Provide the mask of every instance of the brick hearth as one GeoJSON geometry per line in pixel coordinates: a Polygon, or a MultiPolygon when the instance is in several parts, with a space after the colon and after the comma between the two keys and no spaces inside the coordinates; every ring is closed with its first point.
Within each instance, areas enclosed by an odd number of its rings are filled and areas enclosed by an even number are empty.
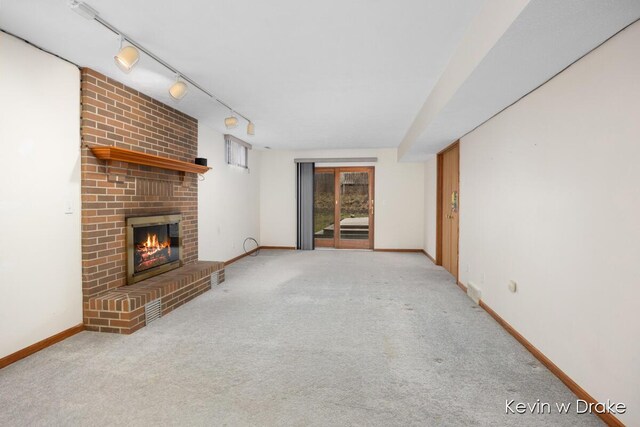
{"type": "MultiPolygon", "coordinates": [[[[82,241],[84,322],[87,329],[96,331],[130,333],[140,327],[139,323],[123,323],[126,319],[114,317],[112,311],[91,309],[116,294],[138,291],[147,281],[126,288],[126,217],[136,216],[182,213],[184,268],[198,261],[197,219],[197,175],[120,162],[106,163],[95,158],[88,145],[108,145],[189,162],[193,162],[197,154],[197,120],[93,70],[86,68],[81,71],[82,111],[81,115],[82,155],[82,241]]],[[[194,294],[191,289],[171,297],[181,297],[170,306],[174,307],[208,289],[206,274],[199,272],[193,284],[180,287],[197,289],[194,294]]],[[[158,294],[164,298],[170,294],[163,292],[158,294]]],[[[128,317],[134,312],[129,305],[128,317]]]]}

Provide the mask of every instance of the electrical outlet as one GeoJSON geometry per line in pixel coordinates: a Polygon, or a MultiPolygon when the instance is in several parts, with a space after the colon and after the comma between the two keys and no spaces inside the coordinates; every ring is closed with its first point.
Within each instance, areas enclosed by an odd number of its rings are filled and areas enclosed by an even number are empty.
{"type": "Polygon", "coordinates": [[[516,293],[517,291],[517,284],[514,280],[510,280],[508,286],[509,291],[513,293],[516,293]]]}

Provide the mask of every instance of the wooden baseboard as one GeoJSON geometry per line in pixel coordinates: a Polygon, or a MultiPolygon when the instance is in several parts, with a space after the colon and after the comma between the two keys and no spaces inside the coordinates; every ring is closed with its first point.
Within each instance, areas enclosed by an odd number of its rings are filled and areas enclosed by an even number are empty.
{"type": "Polygon", "coordinates": [[[461,288],[463,292],[467,293],[467,288],[463,283],[458,280],[457,283],[457,285],[461,288]]]}
{"type": "Polygon", "coordinates": [[[410,253],[421,253],[424,251],[421,249],[398,249],[388,248],[390,249],[384,248],[375,248],[374,251],[383,252],[389,252],[410,253]]]}
{"type": "Polygon", "coordinates": [[[427,253],[425,249],[421,250],[424,255],[428,258],[435,264],[436,264],[436,262],[435,258],[431,256],[428,252],[427,253]]]}
{"type": "Polygon", "coordinates": [[[261,248],[257,247],[241,255],[235,257],[231,259],[224,262],[225,267],[243,258],[252,254],[260,249],[261,248]]]}
{"type": "MultiPolygon", "coordinates": [[[[484,302],[480,300],[479,304],[486,312],[524,347],[550,371],[568,387],[578,398],[591,403],[596,403],[597,401],[579,385],[566,374],[562,370],[500,316],[484,302]]],[[[612,414],[596,414],[609,426],[621,427],[625,425],[612,414]]],[[[457,285],[466,293],[466,286],[458,280],[457,285]]]]}
{"type": "Polygon", "coordinates": [[[29,346],[16,352],[6,356],[0,359],[0,369],[37,352],[43,349],[61,341],[84,330],[84,324],[79,324],[29,346]]]}
{"type": "Polygon", "coordinates": [[[275,250],[296,250],[296,247],[290,246],[261,246],[258,248],[262,249],[275,250]]]}

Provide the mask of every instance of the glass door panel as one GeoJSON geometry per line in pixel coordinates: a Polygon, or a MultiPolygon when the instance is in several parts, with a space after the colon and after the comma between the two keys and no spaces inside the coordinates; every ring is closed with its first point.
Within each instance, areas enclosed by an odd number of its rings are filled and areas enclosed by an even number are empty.
{"type": "Polygon", "coordinates": [[[340,172],[340,240],[369,240],[369,213],[370,209],[369,190],[369,172],[340,172]]]}
{"type": "Polygon", "coordinates": [[[316,246],[325,247],[334,247],[335,227],[334,228],[335,218],[335,173],[334,169],[326,169],[316,168],[314,179],[314,224],[315,242],[316,246]]]}

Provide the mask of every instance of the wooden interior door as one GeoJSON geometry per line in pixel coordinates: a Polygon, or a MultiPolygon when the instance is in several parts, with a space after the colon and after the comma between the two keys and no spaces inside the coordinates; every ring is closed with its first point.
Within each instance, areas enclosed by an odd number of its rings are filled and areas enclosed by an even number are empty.
{"type": "Polygon", "coordinates": [[[438,236],[439,238],[437,263],[441,265],[455,277],[458,278],[459,211],[459,143],[457,142],[438,155],[438,221],[439,229],[438,236]]]}
{"type": "Polygon", "coordinates": [[[315,243],[316,247],[333,247],[343,249],[373,249],[374,235],[374,167],[339,167],[337,168],[315,168],[314,197],[314,223],[315,243]]]}

